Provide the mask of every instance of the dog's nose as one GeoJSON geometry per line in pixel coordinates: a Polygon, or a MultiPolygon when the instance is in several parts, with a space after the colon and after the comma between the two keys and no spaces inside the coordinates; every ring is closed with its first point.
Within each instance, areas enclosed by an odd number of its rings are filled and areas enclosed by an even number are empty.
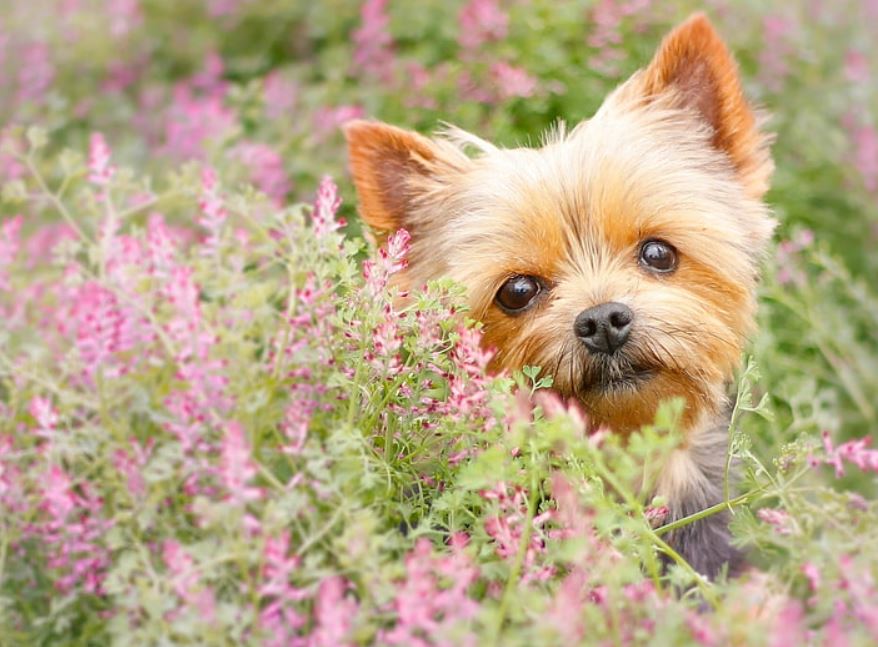
{"type": "Polygon", "coordinates": [[[576,317],[574,324],[574,332],[590,352],[600,354],[611,354],[624,345],[628,338],[634,317],[633,311],[623,304],[615,302],[609,302],[585,310],[576,317]]]}

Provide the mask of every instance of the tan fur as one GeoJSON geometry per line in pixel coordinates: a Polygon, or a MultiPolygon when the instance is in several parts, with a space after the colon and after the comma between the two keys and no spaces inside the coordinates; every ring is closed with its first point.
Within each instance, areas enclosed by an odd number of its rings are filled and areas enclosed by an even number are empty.
{"type": "MultiPolygon", "coordinates": [[[[401,279],[405,287],[416,287],[433,278],[447,275],[466,286],[472,314],[484,324],[484,343],[497,351],[491,367],[498,372],[535,364],[554,376],[556,389],[580,400],[593,420],[623,434],[651,421],[661,400],[682,396],[690,442],[717,417],[724,403],[724,385],[732,376],[753,321],[758,263],[775,224],[761,199],[773,168],[767,151],[768,138],[757,130],[754,115],[743,97],[735,63],[706,18],[698,14],[669,34],[650,65],[614,91],[593,118],[566,132],[562,125],[549,134],[540,148],[501,149],[455,128],[434,140],[377,123],[357,122],[347,128],[353,174],[363,219],[378,230],[409,228],[414,240],[409,268],[401,279]],[[655,372],[652,378],[626,390],[605,391],[592,387],[597,364],[573,334],[573,321],[582,310],[610,301],[624,303],[636,313],[626,352],[632,363],[655,372]],[[493,298],[505,280],[516,275],[540,276],[549,287],[532,309],[511,316],[497,306],[493,298]],[[680,266],[670,275],[656,275],[637,263],[641,244],[655,237],[676,247],[680,266]]],[[[673,489],[695,481],[686,458],[676,457],[661,487],[673,489]]]]}

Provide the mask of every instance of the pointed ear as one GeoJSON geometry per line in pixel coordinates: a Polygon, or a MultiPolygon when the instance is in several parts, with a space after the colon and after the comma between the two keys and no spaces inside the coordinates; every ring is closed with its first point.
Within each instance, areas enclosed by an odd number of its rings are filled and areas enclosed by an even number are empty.
{"type": "Polygon", "coordinates": [[[378,122],[356,120],[347,123],[344,128],[348,146],[350,168],[358,195],[360,216],[372,227],[384,231],[394,231],[402,227],[411,229],[413,225],[409,217],[426,182],[433,175],[439,152],[438,147],[431,140],[416,133],[378,122]]]}
{"type": "Polygon", "coordinates": [[[747,191],[755,197],[761,197],[767,189],[773,167],[768,148],[771,138],[759,132],[753,111],[744,97],[736,63],[721,38],[704,14],[695,14],[672,31],[664,40],[655,56],[643,75],[643,89],[648,97],[673,92],[678,105],[693,111],[713,130],[713,145],[729,157],[747,191]]]}

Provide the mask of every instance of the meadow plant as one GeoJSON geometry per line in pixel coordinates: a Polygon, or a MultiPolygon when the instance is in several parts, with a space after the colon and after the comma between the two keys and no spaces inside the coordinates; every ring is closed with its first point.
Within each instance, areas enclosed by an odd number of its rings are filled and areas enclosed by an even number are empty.
{"type": "Polygon", "coordinates": [[[666,402],[652,424],[624,439],[589,425],[588,412],[558,398],[536,366],[515,375],[487,375],[491,354],[464,308],[459,287],[441,280],[400,295],[392,277],[406,266],[410,237],[405,229],[373,242],[353,214],[339,131],[345,120],[366,115],[430,130],[440,118],[512,143],[534,135],[557,118],[583,119],[617,81],[644,63],[657,38],[693,4],[639,1],[402,3],[356,0],[280,7],[272,0],[36,1],[0,8],[0,351],[0,644],[529,645],[537,644],[868,645],[878,641],[878,507],[875,502],[878,450],[870,444],[878,424],[878,296],[871,282],[878,262],[863,243],[877,236],[875,73],[874,1],[708,4],[739,56],[750,91],[775,113],[777,176],[772,195],[782,237],[761,290],[760,330],[732,394],[726,501],[691,517],[667,524],[665,502],[648,495],[659,465],[679,444],[680,403],[666,402]],[[672,550],[667,537],[696,518],[730,511],[734,539],[749,563],[742,576],[706,581],[672,550]]]}

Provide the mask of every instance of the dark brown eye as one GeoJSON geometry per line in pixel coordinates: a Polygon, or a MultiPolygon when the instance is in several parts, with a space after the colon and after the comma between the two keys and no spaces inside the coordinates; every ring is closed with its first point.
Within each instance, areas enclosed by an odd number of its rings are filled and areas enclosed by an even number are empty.
{"type": "Polygon", "coordinates": [[[534,299],[539,295],[543,288],[541,281],[535,277],[519,275],[510,278],[501,286],[495,298],[498,305],[510,314],[521,312],[533,303],[534,299]]]}
{"type": "Polygon", "coordinates": [[[669,244],[658,240],[650,240],[643,244],[640,251],[640,262],[652,271],[664,273],[673,271],[677,266],[678,259],[675,248],[669,244]]]}

